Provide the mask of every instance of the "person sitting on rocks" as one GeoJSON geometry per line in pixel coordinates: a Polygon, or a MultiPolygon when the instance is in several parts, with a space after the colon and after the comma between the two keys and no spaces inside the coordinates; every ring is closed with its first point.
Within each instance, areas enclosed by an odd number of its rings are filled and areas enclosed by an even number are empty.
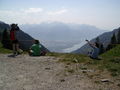
{"type": "Polygon", "coordinates": [[[92,48],[93,49],[89,56],[91,57],[89,58],[96,59],[100,59],[98,58],[99,52],[99,47],[97,43],[91,43],[90,41],[86,40],[88,43],[92,48]]]}
{"type": "Polygon", "coordinates": [[[46,54],[45,51],[42,51],[42,46],[40,44],[39,40],[35,40],[33,45],[31,47],[29,51],[29,55],[32,56],[44,56],[46,54]]]}

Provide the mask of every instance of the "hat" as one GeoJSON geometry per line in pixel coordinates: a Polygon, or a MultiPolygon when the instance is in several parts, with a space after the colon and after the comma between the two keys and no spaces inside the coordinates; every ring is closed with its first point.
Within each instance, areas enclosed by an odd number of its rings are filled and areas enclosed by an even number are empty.
{"type": "Polygon", "coordinates": [[[9,25],[12,27],[16,25],[17,24],[12,23],[14,24],[9,25]]]}

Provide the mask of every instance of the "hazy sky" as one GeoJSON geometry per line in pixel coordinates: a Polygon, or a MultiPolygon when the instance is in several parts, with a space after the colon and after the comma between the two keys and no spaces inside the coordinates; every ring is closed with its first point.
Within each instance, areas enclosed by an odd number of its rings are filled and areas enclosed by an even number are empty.
{"type": "Polygon", "coordinates": [[[120,0],[0,0],[0,21],[3,21],[10,24],[14,22],[20,24],[37,24],[43,22],[59,21],[60,22],[70,23],[87,24],[93,25],[100,28],[105,29],[111,30],[120,26],[120,0]]]}

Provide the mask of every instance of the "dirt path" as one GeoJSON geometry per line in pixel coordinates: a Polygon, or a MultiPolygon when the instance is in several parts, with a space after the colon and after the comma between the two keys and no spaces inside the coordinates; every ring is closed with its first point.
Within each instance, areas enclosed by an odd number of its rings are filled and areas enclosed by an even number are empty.
{"type": "Polygon", "coordinates": [[[110,84],[109,87],[105,86],[104,84],[102,85],[96,84],[92,82],[92,80],[87,78],[84,74],[80,73],[72,73],[68,73],[67,69],[68,67],[63,63],[58,62],[58,58],[48,56],[36,57],[30,57],[27,55],[21,55],[14,58],[12,57],[8,57],[8,55],[0,54],[0,90],[117,90],[116,87],[113,87],[114,84],[110,84]]]}

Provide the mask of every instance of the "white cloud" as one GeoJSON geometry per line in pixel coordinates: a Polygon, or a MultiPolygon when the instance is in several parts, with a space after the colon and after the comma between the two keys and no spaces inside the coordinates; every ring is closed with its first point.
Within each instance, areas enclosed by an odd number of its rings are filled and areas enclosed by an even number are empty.
{"type": "Polygon", "coordinates": [[[48,12],[48,15],[60,15],[65,13],[69,10],[65,9],[61,9],[63,10],[53,11],[48,12]]]}
{"type": "Polygon", "coordinates": [[[29,8],[24,10],[22,10],[26,13],[38,13],[43,11],[43,9],[41,8],[29,8]]]}
{"type": "Polygon", "coordinates": [[[56,11],[43,11],[43,9],[41,8],[30,8],[28,9],[21,9],[16,11],[14,10],[15,11],[11,10],[7,11],[7,10],[0,11],[0,14],[2,21],[5,21],[9,23],[16,22],[14,23],[24,24],[29,23],[33,24],[38,23],[50,21],[63,21],[67,19],[65,19],[68,13],[65,13],[69,10],[65,9],[60,9],[56,11]]]}

